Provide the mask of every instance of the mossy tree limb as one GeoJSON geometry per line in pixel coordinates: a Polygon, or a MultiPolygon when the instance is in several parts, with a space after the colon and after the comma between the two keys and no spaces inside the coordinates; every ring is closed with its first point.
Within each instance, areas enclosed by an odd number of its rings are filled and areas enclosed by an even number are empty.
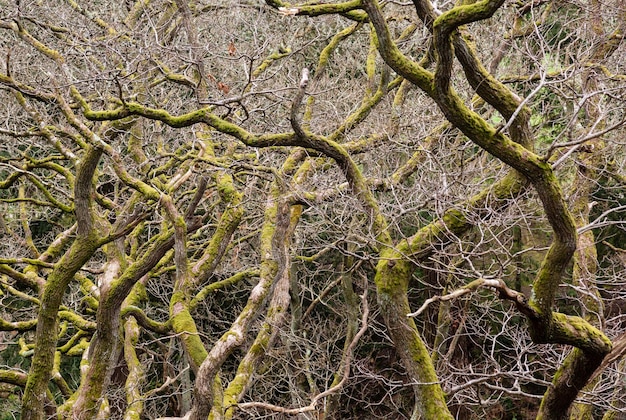
{"type": "Polygon", "coordinates": [[[222,395],[223,402],[221,407],[214,407],[211,413],[213,419],[223,418],[227,420],[232,420],[236,406],[250,385],[250,381],[258,366],[265,356],[267,351],[271,346],[279,330],[286,320],[290,299],[291,262],[289,256],[289,247],[293,230],[299,219],[291,217],[287,222],[285,218],[289,219],[290,207],[287,203],[282,203],[280,210],[281,214],[278,219],[277,225],[281,230],[274,236],[273,247],[274,258],[278,261],[275,283],[263,323],[249,350],[239,363],[234,379],[228,384],[222,395]],[[284,230],[284,225],[291,226],[284,230]],[[221,409],[223,413],[217,411],[221,409]]]}
{"type": "Polygon", "coordinates": [[[247,332],[258,315],[270,292],[276,283],[283,275],[284,267],[287,263],[283,254],[275,248],[284,246],[286,233],[289,227],[289,204],[280,200],[281,191],[278,185],[274,183],[267,205],[264,218],[264,224],[261,236],[261,253],[262,257],[259,282],[252,290],[245,307],[231,326],[214,345],[202,363],[198,371],[195,384],[195,401],[189,416],[190,420],[203,420],[208,417],[216,397],[213,386],[218,370],[235,349],[242,345],[247,332]]]}
{"type": "Polygon", "coordinates": [[[559,369],[552,382],[551,387],[551,391],[546,393],[542,400],[537,418],[537,420],[563,420],[568,418],[568,411],[571,406],[572,402],[578,394],[579,390],[583,388],[591,375],[599,365],[603,358],[603,354],[594,354],[575,348],[567,357],[559,369]]]}
{"type": "Polygon", "coordinates": [[[96,417],[101,407],[103,392],[107,387],[113,366],[111,361],[118,359],[120,347],[120,316],[112,317],[106,301],[112,284],[123,268],[123,263],[120,250],[115,244],[105,247],[108,258],[101,281],[100,290],[101,303],[98,308],[98,320],[96,333],[90,344],[89,355],[89,368],[83,380],[73,399],[73,405],[71,409],[73,419],[87,419],[96,417]],[[105,318],[110,318],[109,322],[101,322],[105,318]]]}
{"type": "Polygon", "coordinates": [[[77,223],[77,237],[68,250],[61,258],[48,277],[41,300],[35,339],[35,350],[22,402],[22,418],[26,420],[43,420],[45,414],[44,407],[48,384],[51,377],[57,340],[58,318],[58,311],[67,287],[69,283],[99,247],[100,243],[95,226],[92,204],[92,179],[102,152],[95,148],[91,148],[86,151],[76,177],[75,196],[75,203],[77,223]]]}
{"type": "MultiPolygon", "coordinates": [[[[98,332],[91,346],[89,361],[86,365],[85,376],[78,391],[72,399],[68,400],[76,416],[95,416],[100,409],[99,403],[106,388],[104,385],[110,380],[111,367],[117,353],[114,351],[120,340],[119,328],[123,303],[137,282],[152,269],[153,269],[172,247],[174,243],[174,233],[170,230],[165,230],[159,234],[154,236],[142,254],[133,262],[127,266],[119,276],[115,276],[104,283],[100,290],[100,302],[96,316],[98,324],[98,332]]],[[[193,231],[198,226],[191,224],[188,228],[193,231]]]]}
{"type": "MultiPolygon", "coordinates": [[[[575,224],[564,200],[559,184],[550,167],[530,150],[511,141],[498,130],[494,130],[479,116],[467,108],[450,86],[454,49],[451,35],[459,25],[491,16],[502,3],[485,1],[466,6],[455,7],[433,21],[433,31],[437,56],[437,65],[434,76],[430,74],[402,54],[393,43],[380,9],[375,1],[365,1],[364,6],[378,35],[380,52],[387,63],[399,73],[423,89],[439,106],[446,118],[477,144],[526,176],[532,183],[539,195],[545,212],[554,232],[553,242],[535,279],[531,305],[538,318],[531,317],[531,335],[536,342],[558,342],[572,344],[604,353],[610,351],[610,341],[602,334],[585,321],[580,322],[551,312],[556,290],[576,247],[576,235],[575,224]]],[[[427,8],[422,7],[422,14],[426,16],[427,8]]],[[[466,74],[470,67],[465,63],[466,74]]],[[[528,141],[518,141],[528,146],[528,141]]]]}
{"type": "MultiPolygon", "coordinates": [[[[578,236],[578,246],[573,259],[572,283],[585,291],[581,299],[581,313],[590,324],[600,329],[604,328],[605,324],[603,303],[596,281],[598,259],[593,230],[587,230],[578,236]]],[[[580,153],[570,200],[576,226],[580,229],[590,222],[591,202],[598,177],[596,168],[601,167],[604,156],[605,143],[601,136],[588,142],[593,153],[580,153]]],[[[613,349],[610,341],[607,346],[608,351],[601,352],[581,346],[584,352],[573,351],[568,357],[569,362],[558,368],[552,386],[546,392],[544,400],[548,402],[553,401],[556,395],[565,395],[560,402],[575,398],[574,392],[561,391],[564,386],[560,377],[573,375],[579,358],[597,368],[603,363],[603,356],[613,349]]],[[[588,132],[602,131],[606,125],[601,117],[602,107],[599,97],[592,95],[585,105],[585,118],[588,132]]],[[[597,43],[589,53],[589,61],[596,62],[605,60],[613,55],[621,40],[616,42],[613,32],[604,43],[597,43]]],[[[589,26],[597,38],[605,38],[601,6],[596,1],[592,1],[589,16],[589,26]]],[[[572,406],[570,420],[590,418],[594,407],[590,404],[578,403],[572,406]]],[[[586,70],[583,74],[583,91],[590,93],[598,91],[598,75],[593,70],[586,70]]],[[[546,418],[563,415],[559,405],[545,403],[540,408],[540,415],[546,418]]],[[[587,368],[584,372],[576,372],[580,377],[578,382],[590,389],[598,379],[598,374],[592,375],[587,368]],[[584,383],[583,378],[591,379],[588,383],[584,383]]],[[[626,28],[626,24],[622,20],[616,32],[626,28]]],[[[593,343],[597,333],[587,341],[593,343]]],[[[619,347],[619,339],[615,344],[619,347]]],[[[610,358],[610,353],[604,357],[610,358]]]]}
{"type": "Polygon", "coordinates": [[[377,287],[379,304],[390,336],[401,359],[415,391],[416,404],[422,417],[430,419],[432,418],[449,419],[453,418],[448,409],[442,389],[437,376],[428,350],[418,332],[415,324],[412,319],[405,316],[410,312],[407,294],[408,284],[412,270],[412,264],[407,261],[397,259],[397,254],[389,252],[381,252],[381,258],[376,268],[375,282],[377,287]]]}

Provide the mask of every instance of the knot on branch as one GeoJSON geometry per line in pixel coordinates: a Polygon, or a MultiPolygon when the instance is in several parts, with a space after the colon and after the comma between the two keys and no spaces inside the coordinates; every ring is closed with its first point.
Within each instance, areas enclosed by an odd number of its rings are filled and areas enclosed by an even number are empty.
{"type": "Polygon", "coordinates": [[[304,89],[307,87],[309,80],[309,72],[308,68],[303,68],[301,75],[300,85],[299,83],[299,85],[300,89],[304,89]]]}

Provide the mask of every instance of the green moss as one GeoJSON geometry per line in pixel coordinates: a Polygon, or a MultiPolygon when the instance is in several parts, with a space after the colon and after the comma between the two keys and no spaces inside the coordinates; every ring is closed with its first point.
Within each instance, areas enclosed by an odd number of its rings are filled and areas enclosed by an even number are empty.
{"type": "Polygon", "coordinates": [[[25,40],[40,52],[56,62],[56,63],[60,65],[64,63],[64,59],[62,55],[57,51],[47,46],[34,37],[20,25],[21,26],[15,25],[17,26],[11,28],[17,31],[18,35],[25,40]]]}
{"type": "Polygon", "coordinates": [[[418,332],[414,321],[406,316],[410,311],[408,303],[407,292],[408,283],[412,273],[412,264],[402,259],[396,259],[400,257],[392,248],[381,251],[381,259],[377,265],[375,278],[379,303],[389,332],[395,347],[401,357],[410,378],[425,385],[416,385],[420,408],[424,417],[430,419],[452,419],[446,405],[445,398],[437,377],[431,357],[418,332]]]}
{"type": "Polygon", "coordinates": [[[128,406],[125,413],[125,419],[130,420],[140,420],[143,409],[143,398],[141,394],[141,385],[145,378],[145,370],[136,354],[135,347],[138,341],[140,332],[139,326],[134,318],[130,317],[124,324],[124,357],[129,369],[129,373],[125,385],[127,395],[126,397],[128,406]]]}
{"type": "MultiPolygon", "coordinates": [[[[261,250],[265,250],[266,252],[270,252],[271,248],[272,241],[276,228],[274,221],[276,220],[277,211],[276,206],[268,206],[265,212],[265,221],[263,227],[261,231],[260,238],[261,250]]],[[[271,258],[271,255],[262,255],[261,257],[266,259],[271,258]]],[[[262,271],[261,275],[265,274],[262,271]]]]}
{"type": "Polygon", "coordinates": [[[593,353],[605,354],[611,351],[612,346],[612,342],[607,336],[584,319],[576,316],[570,316],[560,313],[552,313],[553,320],[552,335],[553,342],[573,345],[586,351],[593,353]]]}
{"type": "Polygon", "coordinates": [[[22,372],[10,370],[0,370],[0,382],[18,385],[23,386],[26,384],[27,375],[22,372]]]}
{"type": "Polygon", "coordinates": [[[285,48],[283,49],[279,49],[279,51],[273,53],[264,60],[252,73],[252,77],[257,77],[267,70],[272,63],[291,54],[291,48],[285,48]]]}
{"type": "MultiPolygon", "coordinates": [[[[571,258],[576,243],[566,242],[557,236],[545,256],[539,271],[533,285],[533,293],[531,297],[531,303],[538,311],[538,313],[545,317],[550,316],[551,310],[557,289],[564,271],[571,258]]],[[[572,222],[572,232],[575,232],[572,222]]]]}
{"type": "Polygon", "coordinates": [[[33,330],[37,324],[37,320],[35,319],[27,321],[9,322],[5,320],[0,318],[0,331],[26,331],[33,330]]]}
{"type": "Polygon", "coordinates": [[[249,278],[259,275],[259,270],[249,270],[247,271],[240,272],[224,280],[209,284],[202,289],[191,301],[189,305],[191,311],[211,293],[224,288],[230,285],[235,284],[249,278]]]}
{"type": "Polygon", "coordinates": [[[84,235],[79,235],[70,248],[55,266],[48,278],[41,301],[36,334],[36,345],[34,355],[32,359],[30,372],[23,399],[24,415],[36,419],[41,417],[43,410],[43,402],[38,397],[46,392],[52,371],[54,354],[56,349],[58,322],[57,313],[66,289],[75,274],[91,257],[98,247],[98,242],[94,232],[89,232],[84,235]]]}
{"type": "Polygon", "coordinates": [[[405,293],[407,289],[409,280],[412,273],[412,265],[401,257],[398,253],[391,249],[384,249],[381,253],[375,276],[375,281],[379,294],[379,298],[391,297],[396,295],[405,293]]]}
{"type": "Polygon", "coordinates": [[[475,3],[459,5],[442,14],[434,21],[433,25],[434,31],[439,27],[444,27],[446,31],[450,31],[462,25],[484,19],[489,17],[505,2],[502,0],[494,1],[486,0],[475,2],[475,3]]]}
{"type": "Polygon", "coordinates": [[[233,180],[231,175],[227,173],[223,172],[217,176],[217,187],[220,197],[223,201],[227,203],[231,203],[235,204],[241,201],[242,196],[233,185],[233,180]]]}
{"type": "Polygon", "coordinates": [[[315,73],[317,74],[321,71],[327,66],[329,59],[332,54],[337,48],[340,42],[344,39],[350,35],[355,32],[359,25],[351,25],[334,35],[330,42],[328,44],[322,51],[319,56],[318,63],[315,73]]]}
{"type": "Polygon", "coordinates": [[[276,0],[266,2],[271,6],[275,8],[285,8],[296,11],[291,14],[296,14],[300,16],[318,16],[328,14],[340,14],[354,21],[363,22],[367,20],[367,15],[360,10],[361,4],[361,0],[351,0],[346,2],[333,4],[327,3],[321,3],[310,5],[305,5],[294,8],[293,9],[291,4],[276,0]]]}
{"type": "Polygon", "coordinates": [[[128,303],[137,305],[141,302],[145,302],[149,299],[147,290],[145,284],[141,282],[137,282],[133,287],[127,298],[128,303]]]}
{"type": "Polygon", "coordinates": [[[74,312],[70,311],[59,311],[59,319],[71,322],[73,324],[78,328],[85,331],[96,331],[96,323],[86,320],[74,312]]]}
{"type": "Polygon", "coordinates": [[[257,335],[254,342],[239,365],[234,379],[229,384],[223,394],[223,405],[226,409],[224,419],[231,420],[234,414],[236,405],[240,399],[249,383],[250,379],[255,372],[257,364],[267,350],[272,334],[272,326],[266,321],[257,335]]]}
{"type": "Polygon", "coordinates": [[[172,330],[178,334],[185,349],[185,351],[190,360],[193,370],[197,371],[198,368],[206,358],[208,354],[205,347],[200,338],[196,324],[188,309],[183,303],[184,293],[178,290],[172,297],[170,305],[170,315],[172,330]]]}
{"type": "MultiPolygon", "coordinates": [[[[210,414],[215,412],[223,413],[224,409],[223,402],[223,389],[221,377],[220,377],[219,373],[214,376],[212,383],[212,389],[213,399],[212,403],[213,405],[212,410],[210,414]]],[[[208,416],[212,419],[213,417],[208,416]]],[[[221,413],[220,416],[221,419],[221,413]]]]}
{"type": "Polygon", "coordinates": [[[69,356],[81,356],[89,347],[90,343],[87,338],[82,338],[79,342],[79,343],[67,350],[66,354],[69,356]]]}

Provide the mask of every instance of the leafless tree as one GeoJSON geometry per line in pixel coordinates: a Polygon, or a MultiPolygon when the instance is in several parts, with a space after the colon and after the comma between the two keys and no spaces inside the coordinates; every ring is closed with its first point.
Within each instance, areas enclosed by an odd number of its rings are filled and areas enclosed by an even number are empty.
{"type": "Polygon", "coordinates": [[[349,0],[345,2],[153,1],[0,0],[0,301],[0,418],[140,419],[325,418],[518,418],[559,419],[619,418],[625,412],[626,295],[626,130],[626,5],[623,0],[505,3],[501,0],[457,2],[349,0]]]}

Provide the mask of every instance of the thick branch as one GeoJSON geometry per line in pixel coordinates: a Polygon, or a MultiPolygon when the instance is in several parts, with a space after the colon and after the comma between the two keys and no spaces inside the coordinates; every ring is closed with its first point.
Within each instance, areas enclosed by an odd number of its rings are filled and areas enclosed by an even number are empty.
{"type": "Polygon", "coordinates": [[[52,374],[54,355],[57,340],[58,314],[59,307],[68,285],[75,275],[91,257],[99,245],[94,228],[94,217],[92,213],[92,195],[93,184],[92,180],[101,151],[91,147],[84,156],[76,178],[76,203],[78,224],[77,237],[68,251],[64,254],[48,277],[41,300],[35,339],[35,350],[22,402],[22,419],[27,420],[44,420],[44,404],[48,383],[52,374]]]}

